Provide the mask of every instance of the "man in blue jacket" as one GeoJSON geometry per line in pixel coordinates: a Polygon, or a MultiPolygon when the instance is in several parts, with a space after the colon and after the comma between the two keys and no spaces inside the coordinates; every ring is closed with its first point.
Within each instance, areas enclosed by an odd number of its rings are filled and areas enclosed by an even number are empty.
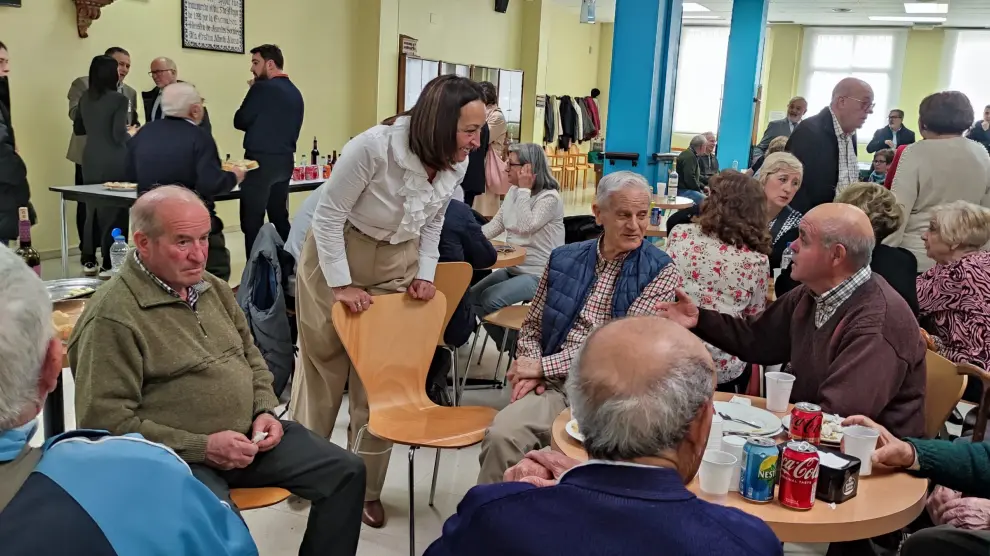
{"type": "Polygon", "coordinates": [[[613,319],[627,316],[652,314],[657,300],[673,300],[682,280],[668,256],[644,239],[649,222],[651,189],[641,175],[626,170],[607,175],[599,184],[593,209],[597,223],[605,229],[601,238],[562,246],[552,252],[519,335],[516,361],[507,376],[512,385],[511,403],[498,414],[486,433],[481,450],[479,484],[501,482],[505,470],[520,461],[528,451],[549,445],[552,422],[567,405],[563,385],[575,354],[593,329],[613,319]]]}
{"type": "Polygon", "coordinates": [[[0,537],[4,556],[58,556],[83,553],[88,556],[205,554],[216,555],[258,555],[246,525],[191,473],[189,466],[171,450],[134,434],[111,438],[106,432],[78,430],[55,436],[38,449],[28,444],[39,428],[37,416],[62,369],[62,342],[52,335],[52,305],[44,285],[14,253],[0,245],[0,310],[6,326],[0,327],[0,537]]]}
{"type": "Polygon", "coordinates": [[[556,485],[538,488],[530,481],[478,486],[469,491],[458,507],[457,513],[444,524],[442,536],[425,552],[426,556],[487,555],[533,556],[626,554],[631,555],[664,554],[683,556],[781,556],[783,548],[770,528],[759,519],[741,511],[702,501],[685,487],[697,474],[706,446],[714,410],[715,366],[703,343],[685,328],[657,317],[633,317],[612,321],[592,333],[574,360],[566,383],[574,417],[579,423],[589,461],[580,465],[572,459],[556,485]]]}

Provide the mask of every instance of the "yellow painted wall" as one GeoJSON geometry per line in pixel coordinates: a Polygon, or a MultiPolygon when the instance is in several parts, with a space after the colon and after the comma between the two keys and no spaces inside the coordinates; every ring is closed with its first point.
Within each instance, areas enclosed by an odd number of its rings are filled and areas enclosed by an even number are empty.
{"type": "Polygon", "coordinates": [[[898,107],[905,111],[904,125],[918,133],[918,107],[925,97],[941,89],[940,78],[945,37],[945,32],[942,28],[929,31],[910,31],[905,49],[903,72],[898,107]]]}
{"type": "Polygon", "coordinates": [[[520,69],[520,62],[523,2],[510,2],[507,13],[494,12],[492,0],[399,0],[398,29],[400,34],[404,34],[418,39],[418,53],[421,57],[463,64],[469,64],[507,69],[520,69]]]}
{"type": "MultiPolygon", "coordinates": [[[[247,89],[251,56],[181,49],[180,1],[117,2],[104,9],[102,17],[92,25],[89,39],[78,39],[73,3],[61,0],[43,0],[25,3],[22,9],[4,9],[0,18],[0,37],[8,46],[12,60],[11,88],[13,120],[21,153],[28,167],[33,202],[39,211],[39,222],[32,234],[40,251],[56,251],[59,246],[58,196],[47,191],[48,186],[73,184],[73,165],[64,158],[71,130],[66,97],[71,80],[87,73],[90,59],[117,44],[131,51],[133,68],[126,82],[140,91],[154,86],[147,73],[152,58],[165,55],[176,60],[181,78],[196,84],[206,99],[220,153],[240,154],[242,134],[232,128],[232,118],[247,89]]],[[[368,0],[333,0],[282,2],[267,0],[245,0],[245,41],[248,48],[270,41],[280,45],[286,57],[286,70],[303,93],[308,106],[298,151],[309,151],[313,135],[319,136],[322,152],[338,149],[360,129],[351,110],[354,98],[362,93],[349,83],[357,58],[353,41],[362,31],[354,26],[358,22],[357,4],[368,0]]],[[[237,203],[219,203],[218,210],[228,227],[237,225],[237,203]]],[[[303,196],[295,195],[291,203],[293,212],[303,196]]],[[[74,206],[69,220],[74,238],[74,206]]]]}

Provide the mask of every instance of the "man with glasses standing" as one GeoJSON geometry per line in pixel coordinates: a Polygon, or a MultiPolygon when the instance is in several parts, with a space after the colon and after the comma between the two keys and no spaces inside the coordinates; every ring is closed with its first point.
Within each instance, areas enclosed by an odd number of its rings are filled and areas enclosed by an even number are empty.
{"type": "Polygon", "coordinates": [[[806,213],[820,204],[832,202],[838,190],[858,181],[857,143],[855,133],[863,125],[875,106],[873,90],[869,84],[859,79],[849,77],[841,80],[832,91],[831,103],[818,114],[806,119],[795,129],[785,149],[796,156],[804,165],[804,178],[802,186],[790,204],[791,208],[801,213],[806,213]]]}
{"type": "Polygon", "coordinates": [[[887,149],[896,150],[898,146],[913,144],[916,140],[915,133],[907,128],[903,124],[904,114],[903,110],[897,109],[892,109],[888,116],[888,125],[877,130],[866,148],[868,153],[874,153],[883,149],[887,149]]]}
{"type": "MultiPolygon", "coordinates": [[[[155,88],[141,93],[144,107],[145,119],[148,123],[166,118],[162,106],[162,94],[166,86],[182,81],[177,78],[177,67],[174,61],[166,57],[160,57],[153,60],[149,73],[155,84],[155,88]]],[[[202,120],[198,125],[212,136],[212,129],[207,109],[203,106],[202,120]]]]}

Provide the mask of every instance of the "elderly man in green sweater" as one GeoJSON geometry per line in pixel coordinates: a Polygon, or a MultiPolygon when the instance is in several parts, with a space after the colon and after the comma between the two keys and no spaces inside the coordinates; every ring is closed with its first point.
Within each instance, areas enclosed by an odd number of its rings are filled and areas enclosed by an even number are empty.
{"type": "Polygon", "coordinates": [[[140,196],[130,213],[136,247],[116,277],[100,288],[89,302],[70,339],[68,352],[76,383],[75,404],[80,427],[107,430],[114,434],[137,433],[171,448],[189,464],[193,474],[231,507],[230,488],[278,486],[313,502],[299,554],[355,554],[358,542],[366,474],[361,459],[295,423],[279,421],[272,413],[278,402],[272,388],[273,378],[253,339],[245,318],[226,282],[204,272],[210,231],[210,214],[196,194],[180,186],[165,186],[140,196]]]}
{"type": "Polygon", "coordinates": [[[921,556],[947,554],[955,556],[985,556],[990,553],[990,492],[990,444],[983,442],[956,442],[910,438],[901,440],[869,418],[860,415],[847,418],[842,425],[863,425],[880,431],[878,446],[872,457],[874,464],[909,470],[944,488],[936,489],[929,501],[928,506],[933,518],[944,525],[916,532],[901,547],[901,556],[921,556]]]}

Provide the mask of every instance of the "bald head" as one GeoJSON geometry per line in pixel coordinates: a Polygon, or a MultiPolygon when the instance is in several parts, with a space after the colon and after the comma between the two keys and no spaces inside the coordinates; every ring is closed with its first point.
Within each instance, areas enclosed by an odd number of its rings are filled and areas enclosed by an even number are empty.
{"type": "Polygon", "coordinates": [[[166,57],[160,57],[153,60],[150,67],[152,77],[157,87],[161,89],[177,81],[177,67],[174,61],[166,57]]]}
{"type": "Polygon", "coordinates": [[[865,122],[867,118],[873,111],[874,92],[869,84],[862,80],[856,78],[848,77],[839,81],[833,89],[830,107],[838,120],[841,128],[846,133],[851,133],[860,128],[865,122]]]}
{"type": "Polygon", "coordinates": [[[196,120],[197,115],[201,114],[203,100],[196,88],[191,83],[177,82],[165,87],[162,93],[162,102],[161,100],[162,112],[166,116],[191,119],[196,120]]]}
{"type": "Polygon", "coordinates": [[[816,207],[804,215],[799,226],[799,241],[790,245],[794,251],[792,278],[805,284],[817,294],[822,294],[871,263],[872,253],[876,243],[872,225],[867,215],[859,207],[841,203],[827,203],[816,207]]]}
{"type": "Polygon", "coordinates": [[[151,238],[156,238],[164,233],[168,217],[175,213],[204,212],[209,216],[207,209],[200,198],[192,191],[184,187],[176,185],[168,185],[155,188],[139,197],[130,210],[130,220],[135,234],[141,233],[151,238]]]}
{"type": "Polygon", "coordinates": [[[657,456],[664,452],[677,449],[702,407],[712,399],[716,379],[713,362],[706,348],[696,336],[673,322],[657,317],[633,317],[611,321],[591,334],[573,363],[567,382],[568,397],[585,438],[585,447],[592,458],[622,460],[657,456]]]}

